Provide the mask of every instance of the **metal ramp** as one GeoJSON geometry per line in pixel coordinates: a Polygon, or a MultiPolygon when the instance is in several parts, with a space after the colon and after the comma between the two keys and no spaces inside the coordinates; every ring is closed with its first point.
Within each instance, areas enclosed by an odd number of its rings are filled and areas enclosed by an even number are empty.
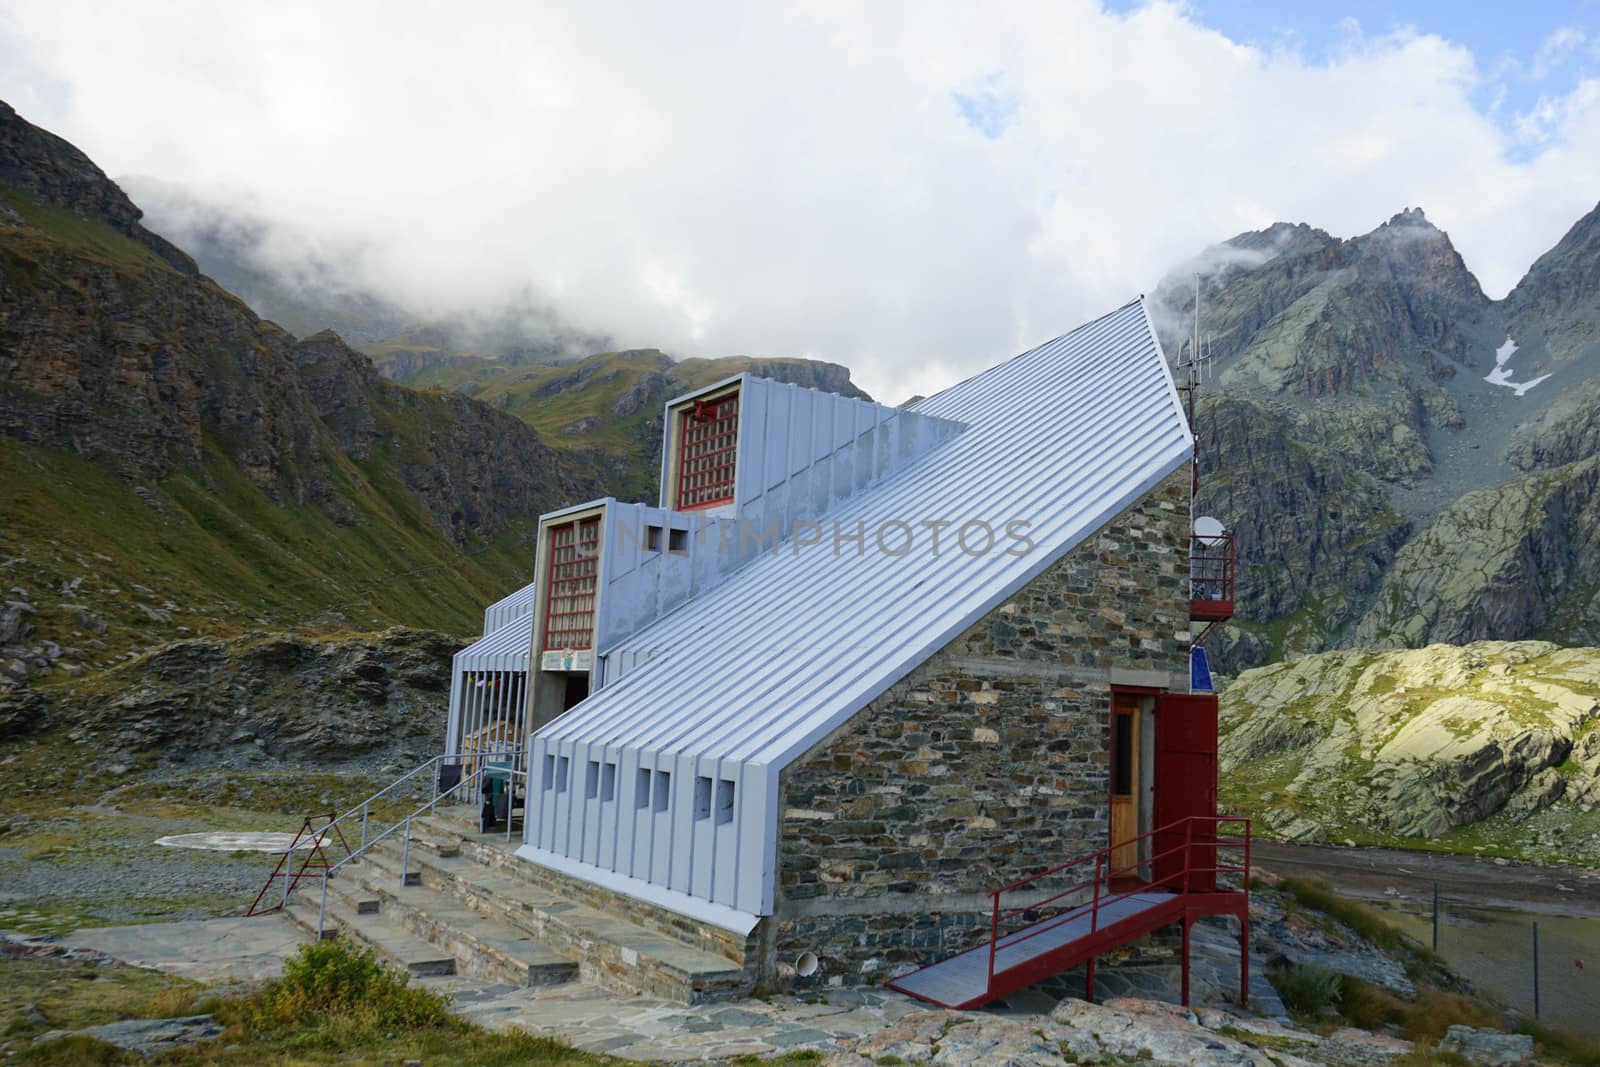
{"type": "Polygon", "coordinates": [[[974,1008],[1087,962],[1086,995],[1092,1000],[1097,956],[1163,927],[1181,922],[1183,934],[1182,1001],[1189,1002],[1189,932],[1194,921],[1206,915],[1233,914],[1241,920],[1240,1004],[1246,1003],[1248,984],[1248,909],[1250,830],[1248,819],[1195,815],[993,891],[991,937],[984,944],[890,982],[889,987],[944,1008],[974,1008]],[[1002,910],[1002,897],[1014,898],[1019,889],[1039,881],[1061,882],[1070,870],[1093,863],[1093,878],[1061,889],[1041,900],[1002,910]],[[1112,854],[1150,838],[1156,854],[1131,866],[1112,868],[1112,854]],[[1218,874],[1239,875],[1241,888],[1221,888],[1218,874]],[[1224,852],[1243,852],[1236,862],[1224,862],[1224,852]],[[1133,880],[1137,887],[1113,891],[1113,887],[1133,880]],[[1024,924],[1006,933],[1001,929],[1019,920],[1024,924]],[[1143,880],[1153,870],[1157,877],[1143,880]]]}

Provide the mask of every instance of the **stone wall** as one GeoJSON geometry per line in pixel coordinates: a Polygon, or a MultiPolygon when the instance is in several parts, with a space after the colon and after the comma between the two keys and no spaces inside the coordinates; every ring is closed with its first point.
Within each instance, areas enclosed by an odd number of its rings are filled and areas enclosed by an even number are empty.
{"type": "Polygon", "coordinates": [[[776,915],[767,923],[771,957],[784,972],[805,951],[822,959],[818,973],[796,984],[874,982],[950,955],[986,938],[991,924],[988,891],[1107,844],[1109,715],[1113,683],[1188,690],[1187,561],[1190,477],[1187,465],[898,683],[783,773],[776,915]]]}

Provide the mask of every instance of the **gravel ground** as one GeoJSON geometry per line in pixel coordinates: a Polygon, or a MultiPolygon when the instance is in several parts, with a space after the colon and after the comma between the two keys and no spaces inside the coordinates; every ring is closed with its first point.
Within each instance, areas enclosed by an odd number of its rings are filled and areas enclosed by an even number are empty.
{"type": "Polygon", "coordinates": [[[61,933],[82,926],[243,915],[273,868],[277,857],[261,852],[217,852],[158,846],[154,841],[168,835],[217,830],[296,831],[308,811],[345,810],[367,796],[372,784],[364,767],[345,774],[277,772],[267,775],[214,775],[173,781],[171,774],[154,774],[123,783],[90,805],[68,806],[34,803],[19,811],[0,811],[0,930],[28,933],[61,933]]]}

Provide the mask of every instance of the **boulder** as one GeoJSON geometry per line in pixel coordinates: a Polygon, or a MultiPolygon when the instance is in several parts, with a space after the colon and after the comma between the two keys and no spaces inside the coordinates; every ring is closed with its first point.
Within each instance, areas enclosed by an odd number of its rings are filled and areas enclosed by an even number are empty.
{"type": "Polygon", "coordinates": [[[1454,1053],[1484,1067],[1496,1067],[1532,1063],[1535,1057],[1534,1039],[1528,1034],[1509,1034],[1489,1029],[1477,1029],[1462,1025],[1452,1025],[1438,1045],[1440,1051],[1454,1053]]]}
{"type": "Polygon", "coordinates": [[[0,646],[17,644],[27,639],[35,630],[27,617],[35,613],[35,608],[29,603],[14,600],[6,602],[0,610],[0,646]]]}

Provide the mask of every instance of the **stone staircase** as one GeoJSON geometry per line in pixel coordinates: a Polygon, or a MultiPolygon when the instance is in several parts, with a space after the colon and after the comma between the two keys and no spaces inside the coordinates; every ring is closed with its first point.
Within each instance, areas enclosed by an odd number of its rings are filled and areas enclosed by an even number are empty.
{"type": "MultiPolygon", "coordinates": [[[[581,980],[624,993],[640,993],[688,1004],[748,994],[753,986],[753,945],[725,931],[708,929],[683,918],[515,858],[503,833],[479,834],[475,822],[476,809],[445,809],[414,822],[406,870],[401,871],[402,843],[395,834],[373,847],[329,881],[324,938],[343,934],[372,947],[413,976],[465,975],[496,983],[534,986],[581,980]]],[[[307,931],[317,931],[321,879],[307,879],[297,891],[286,913],[307,931]]]]}

